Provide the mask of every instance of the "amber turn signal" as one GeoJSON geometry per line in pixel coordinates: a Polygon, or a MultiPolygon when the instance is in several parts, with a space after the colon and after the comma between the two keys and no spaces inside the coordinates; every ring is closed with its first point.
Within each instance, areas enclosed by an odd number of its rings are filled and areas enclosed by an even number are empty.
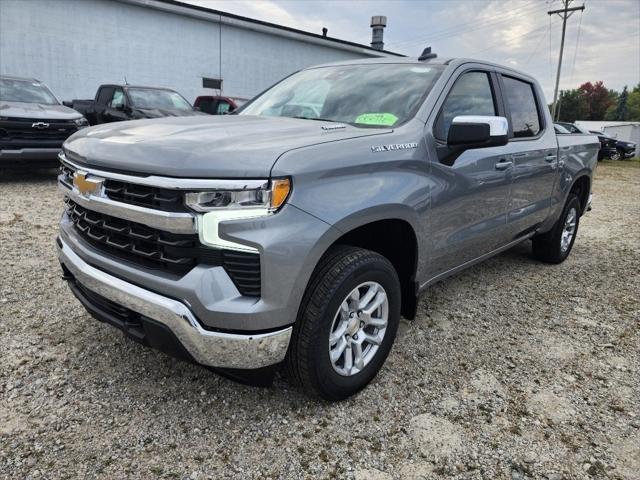
{"type": "Polygon", "coordinates": [[[291,190],[291,181],[287,178],[282,179],[276,179],[272,180],[271,195],[271,210],[277,210],[284,204],[288,197],[291,190]]]}

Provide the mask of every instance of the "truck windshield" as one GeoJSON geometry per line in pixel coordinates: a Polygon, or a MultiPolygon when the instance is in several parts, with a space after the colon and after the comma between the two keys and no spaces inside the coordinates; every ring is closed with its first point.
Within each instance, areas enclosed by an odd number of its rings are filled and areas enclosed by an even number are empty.
{"type": "Polygon", "coordinates": [[[60,103],[58,101],[45,85],[35,81],[1,78],[0,81],[0,101],[12,102],[35,103],[39,104],[56,105],[60,103]]]}
{"type": "Polygon", "coordinates": [[[129,88],[127,91],[134,107],[144,109],[166,109],[189,110],[193,110],[189,102],[176,92],[168,90],[144,88],[129,88]]]}
{"type": "Polygon", "coordinates": [[[255,115],[302,118],[345,123],[363,127],[389,127],[402,124],[413,116],[443,70],[442,65],[408,64],[363,64],[356,65],[320,67],[299,72],[285,79],[265,92],[241,111],[239,115],[255,115]]]}

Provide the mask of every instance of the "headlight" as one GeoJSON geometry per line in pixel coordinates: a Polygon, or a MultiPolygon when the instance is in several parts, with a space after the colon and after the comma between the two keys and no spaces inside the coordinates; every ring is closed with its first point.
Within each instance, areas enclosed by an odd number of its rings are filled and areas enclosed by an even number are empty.
{"type": "Polygon", "coordinates": [[[224,239],[219,236],[219,223],[225,221],[256,218],[274,213],[283,206],[290,194],[292,186],[290,179],[286,178],[262,182],[261,187],[239,190],[226,190],[204,191],[185,194],[185,204],[195,211],[203,213],[196,218],[200,241],[204,244],[214,247],[251,252],[257,252],[256,248],[224,239]]]}
{"type": "Polygon", "coordinates": [[[243,190],[227,190],[205,191],[189,193],[185,194],[185,204],[197,212],[208,212],[220,210],[226,211],[243,209],[262,210],[266,213],[271,213],[277,211],[285,202],[291,190],[291,182],[289,178],[283,179],[275,179],[265,183],[259,188],[243,190]]]}
{"type": "Polygon", "coordinates": [[[81,117],[79,118],[74,120],[74,122],[78,128],[79,129],[84,128],[89,126],[89,123],[85,117],[81,117]]]}

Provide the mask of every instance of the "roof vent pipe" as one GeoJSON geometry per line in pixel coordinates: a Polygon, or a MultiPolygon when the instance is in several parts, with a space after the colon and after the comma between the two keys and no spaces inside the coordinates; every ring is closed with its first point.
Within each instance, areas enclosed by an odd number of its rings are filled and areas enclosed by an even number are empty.
{"type": "Polygon", "coordinates": [[[371,18],[372,38],[371,47],[377,50],[383,50],[384,48],[383,36],[384,30],[387,24],[387,16],[374,16],[371,18]]]}

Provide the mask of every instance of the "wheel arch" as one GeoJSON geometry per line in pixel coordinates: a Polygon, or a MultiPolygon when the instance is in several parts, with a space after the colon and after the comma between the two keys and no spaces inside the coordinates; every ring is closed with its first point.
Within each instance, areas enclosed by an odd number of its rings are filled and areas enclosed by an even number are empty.
{"type": "Polygon", "coordinates": [[[347,219],[338,226],[341,235],[328,245],[323,254],[336,245],[348,245],[366,249],[376,252],[388,259],[395,268],[400,280],[401,290],[401,315],[408,319],[414,319],[417,311],[418,287],[416,277],[419,255],[418,236],[411,221],[404,215],[392,217],[376,218],[365,214],[360,217],[369,221],[357,223],[347,219]]]}
{"type": "Polygon", "coordinates": [[[577,195],[580,202],[581,208],[581,214],[583,214],[586,210],[591,189],[591,179],[589,175],[585,173],[574,178],[568,193],[577,195]]]}

